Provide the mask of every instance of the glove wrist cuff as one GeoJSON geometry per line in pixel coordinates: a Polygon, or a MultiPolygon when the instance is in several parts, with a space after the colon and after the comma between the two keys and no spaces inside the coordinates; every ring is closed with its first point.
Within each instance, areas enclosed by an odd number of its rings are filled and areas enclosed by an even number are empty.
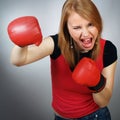
{"type": "Polygon", "coordinates": [[[96,93],[99,92],[105,87],[106,81],[105,77],[101,74],[99,83],[95,86],[93,87],[89,87],[89,89],[96,93]]]}

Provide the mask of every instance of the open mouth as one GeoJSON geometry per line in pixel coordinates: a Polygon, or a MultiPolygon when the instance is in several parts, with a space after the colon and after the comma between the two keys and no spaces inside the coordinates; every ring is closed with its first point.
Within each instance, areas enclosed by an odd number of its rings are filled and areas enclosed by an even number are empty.
{"type": "Polygon", "coordinates": [[[86,39],[81,39],[82,45],[84,48],[90,48],[92,45],[92,38],[88,38],[86,39]]]}

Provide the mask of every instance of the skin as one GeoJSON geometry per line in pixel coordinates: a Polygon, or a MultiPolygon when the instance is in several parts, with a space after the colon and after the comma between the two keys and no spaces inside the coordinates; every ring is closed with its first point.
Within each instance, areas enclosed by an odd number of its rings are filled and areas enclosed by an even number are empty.
{"type": "MultiPolygon", "coordinates": [[[[77,44],[82,52],[86,52],[92,49],[95,43],[95,41],[98,35],[98,31],[96,27],[89,21],[88,21],[77,14],[78,13],[72,12],[68,19],[68,23],[67,24],[69,32],[73,39],[77,44]]],[[[53,54],[52,53],[54,49],[54,43],[52,38],[51,37],[47,37],[45,38],[44,38],[39,46],[31,45],[33,46],[27,46],[22,48],[16,45],[14,47],[12,50],[11,55],[11,63],[17,66],[21,66],[32,63],[45,57],[51,54],[53,54]]],[[[116,66],[116,60],[114,63],[103,69],[102,73],[106,79],[106,81],[107,81],[104,89],[98,93],[93,93],[93,98],[96,103],[101,107],[103,107],[107,105],[112,95],[113,88],[114,82],[114,78],[116,66]]]]}
{"type": "Polygon", "coordinates": [[[72,12],[70,16],[69,17],[68,22],[67,26],[68,24],[68,29],[70,34],[75,42],[76,42],[79,47],[81,51],[87,51],[91,50],[94,46],[96,39],[98,35],[98,31],[96,27],[89,21],[86,20],[77,14],[78,13],[72,12]]]}

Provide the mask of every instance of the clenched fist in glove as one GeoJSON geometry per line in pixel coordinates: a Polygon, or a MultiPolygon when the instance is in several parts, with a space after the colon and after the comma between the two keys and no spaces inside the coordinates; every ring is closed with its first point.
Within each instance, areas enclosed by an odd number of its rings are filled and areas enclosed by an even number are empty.
{"type": "Polygon", "coordinates": [[[9,23],[8,28],[8,34],[13,43],[14,43],[19,46],[22,47],[29,45],[34,44],[38,46],[41,43],[42,39],[42,35],[40,27],[37,19],[33,16],[22,16],[24,17],[20,17],[16,19],[9,23]]]}
{"type": "Polygon", "coordinates": [[[106,81],[106,80],[102,74],[100,74],[100,72],[96,65],[96,64],[92,59],[85,57],[84,58],[83,57],[75,68],[72,74],[72,76],[76,83],[77,82],[79,84],[88,86],[88,88],[94,92],[96,92],[100,91],[104,88],[106,81]]]}

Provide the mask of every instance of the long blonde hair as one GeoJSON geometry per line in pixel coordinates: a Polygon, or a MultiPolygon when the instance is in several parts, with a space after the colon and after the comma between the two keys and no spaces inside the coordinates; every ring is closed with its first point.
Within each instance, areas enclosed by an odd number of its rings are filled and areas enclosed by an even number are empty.
{"type": "Polygon", "coordinates": [[[98,55],[100,49],[100,45],[99,43],[101,35],[102,29],[102,20],[98,10],[94,4],[91,0],[66,0],[66,1],[63,6],[62,11],[62,13],[61,18],[59,31],[58,44],[61,50],[61,52],[69,64],[71,68],[74,68],[78,61],[79,61],[80,53],[80,52],[75,42],[73,40],[72,42],[74,48],[72,50],[70,47],[71,41],[71,37],[68,30],[67,26],[67,22],[70,15],[72,11],[74,11],[84,18],[88,20],[89,21],[91,21],[98,30],[98,36],[96,40],[96,42],[93,49],[92,50],[91,57],[92,59],[96,59],[98,55]]]}

